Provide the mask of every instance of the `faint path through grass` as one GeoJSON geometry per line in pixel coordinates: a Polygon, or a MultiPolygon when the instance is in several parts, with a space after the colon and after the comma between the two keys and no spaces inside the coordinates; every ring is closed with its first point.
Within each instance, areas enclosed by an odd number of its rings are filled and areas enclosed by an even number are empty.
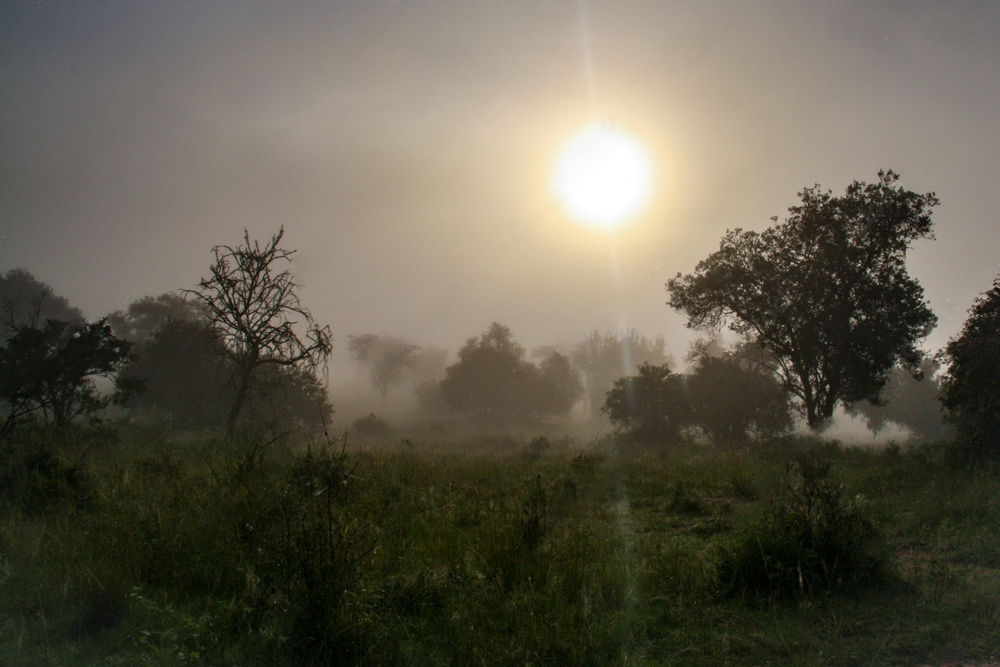
{"type": "Polygon", "coordinates": [[[638,560],[636,551],[637,529],[626,490],[622,488],[619,496],[611,505],[611,511],[621,546],[619,556],[623,586],[622,594],[623,598],[622,619],[628,629],[628,645],[625,652],[625,664],[630,663],[632,648],[635,644],[640,623],[639,612],[638,560]]]}

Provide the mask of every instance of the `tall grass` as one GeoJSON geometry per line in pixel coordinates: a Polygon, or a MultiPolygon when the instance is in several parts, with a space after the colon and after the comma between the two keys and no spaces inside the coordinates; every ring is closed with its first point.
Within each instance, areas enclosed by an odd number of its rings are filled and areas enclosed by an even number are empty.
{"type": "Polygon", "coordinates": [[[2,487],[5,512],[0,520],[0,652],[14,664],[443,664],[851,664],[907,664],[958,659],[988,661],[1000,644],[1000,578],[997,574],[1000,540],[983,527],[996,524],[1000,483],[995,476],[946,467],[935,449],[869,453],[785,439],[751,453],[692,448],[627,456],[612,448],[577,448],[534,440],[448,445],[416,441],[358,448],[343,440],[294,443],[260,430],[227,440],[137,430],[85,446],[42,432],[8,444],[34,476],[2,487]],[[790,465],[810,449],[815,463],[790,465]],[[31,464],[31,451],[45,451],[44,464],[31,464]],[[34,484],[46,493],[24,494],[34,484]]]}

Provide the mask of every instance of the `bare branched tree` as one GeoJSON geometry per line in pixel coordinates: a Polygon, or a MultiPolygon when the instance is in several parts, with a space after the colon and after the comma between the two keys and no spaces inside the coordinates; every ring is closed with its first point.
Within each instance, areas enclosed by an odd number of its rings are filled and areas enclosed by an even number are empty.
{"type": "Polygon", "coordinates": [[[283,227],[263,246],[249,239],[248,231],[244,232],[244,244],[235,248],[222,245],[213,248],[215,260],[211,268],[211,277],[201,280],[197,290],[187,290],[202,301],[208,310],[213,334],[217,336],[231,364],[233,396],[227,421],[227,432],[233,433],[247,399],[260,375],[257,371],[268,366],[296,367],[310,371],[325,363],[332,349],[330,327],[316,325],[309,311],[302,307],[296,292],[299,286],[288,269],[281,269],[282,263],[290,263],[294,251],[278,247],[284,232],[283,227]],[[295,331],[296,315],[304,318],[307,328],[303,340],[295,331]]]}

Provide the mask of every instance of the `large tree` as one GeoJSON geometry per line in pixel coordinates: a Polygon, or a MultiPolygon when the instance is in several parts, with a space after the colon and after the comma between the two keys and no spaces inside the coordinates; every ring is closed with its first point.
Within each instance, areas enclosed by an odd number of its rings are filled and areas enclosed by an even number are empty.
{"type": "Polygon", "coordinates": [[[939,356],[947,366],[943,381],[942,402],[948,413],[948,419],[957,426],[959,447],[972,457],[1000,456],[1000,278],[996,278],[990,290],[976,299],[959,335],[950,341],[939,356]]]}
{"type": "Polygon", "coordinates": [[[526,351],[514,338],[509,328],[495,322],[481,336],[470,338],[458,353],[458,361],[446,368],[446,376],[440,383],[441,397],[450,407],[469,416],[478,426],[492,430],[516,428],[532,424],[545,417],[564,417],[583,392],[566,357],[557,353],[551,355],[538,366],[526,359],[526,351]]]}
{"type": "Polygon", "coordinates": [[[268,367],[294,368],[311,372],[320,364],[325,362],[332,348],[329,326],[319,327],[296,295],[299,287],[287,267],[295,251],[279,247],[284,232],[283,227],[263,246],[257,241],[251,241],[246,230],[243,245],[233,247],[221,245],[213,248],[215,260],[210,268],[211,277],[201,280],[198,289],[191,291],[205,306],[209,313],[211,328],[229,361],[232,398],[226,422],[228,433],[233,432],[255,384],[259,384],[268,367]],[[296,330],[296,317],[303,318],[305,330],[301,336],[296,330]]]}
{"type": "Polygon", "coordinates": [[[906,253],[916,239],[932,237],[930,209],[939,202],[933,193],[917,194],[894,185],[899,177],[891,171],[880,171],[876,183],[853,182],[839,198],[817,186],[800,191],[801,205],[790,208],[788,218],[760,233],[738,229],[726,232],[719,249],[698,264],[693,274],[672,278],[667,284],[670,306],[688,315],[688,327],[717,331],[723,324],[768,349],[774,361],[770,368],[790,394],[799,399],[809,427],[818,428],[831,417],[838,403],[877,400],[893,366],[900,363],[917,374],[922,355],[916,345],[937,323],[918,282],[909,276],[905,264],[906,253]]]}

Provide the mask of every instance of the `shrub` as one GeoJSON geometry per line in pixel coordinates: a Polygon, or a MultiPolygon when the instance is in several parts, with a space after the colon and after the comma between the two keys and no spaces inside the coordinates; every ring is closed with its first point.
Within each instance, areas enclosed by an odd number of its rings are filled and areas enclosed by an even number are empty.
{"type": "Polygon", "coordinates": [[[525,452],[526,457],[530,460],[536,460],[543,456],[547,451],[551,449],[552,444],[547,436],[539,436],[534,438],[527,444],[525,452]]]}
{"type": "Polygon", "coordinates": [[[681,427],[687,424],[689,408],[683,378],[671,372],[668,364],[654,366],[647,363],[638,367],[638,375],[618,379],[608,394],[602,409],[616,429],[620,431],[628,442],[644,444],[672,444],[681,441],[681,427]]]}
{"type": "Polygon", "coordinates": [[[376,517],[361,509],[355,486],[364,480],[355,474],[357,465],[329,442],[324,447],[312,448],[298,456],[275,494],[250,517],[241,543],[248,586],[240,605],[247,617],[242,619],[244,627],[252,627],[265,618],[278,623],[285,651],[297,662],[322,663],[348,661],[357,648],[353,630],[346,625],[342,614],[345,595],[354,585],[359,565],[370,556],[377,543],[376,517]]]}
{"type": "Polygon", "coordinates": [[[879,536],[872,522],[855,502],[844,497],[843,487],[828,476],[828,463],[801,457],[788,465],[788,484],[757,518],[743,528],[723,547],[718,569],[720,589],[724,595],[752,594],[772,597],[812,594],[854,584],[880,580],[888,573],[889,553],[879,549],[879,536]]]}
{"type": "Polygon", "coordinates": [[[45,430],[33,428],[22,428],[5,438],[0,438],[0,498],[15,508],[30,515],[39,514],[52,505],[62,501],[67,501],[78,507],[85,505],[91,497],[84,473],[77,465],[64,462],[60,457],[52,437],[45,430]]]}
{"type": "Polygon", "coordinates": [[[352,422],[349,430],[351,434],[363,439],[376,440],[387,440],[391,438],[393,431],[391,424],[384,419],[379,417],[374,413],[369,413],[367,416],[358,418],[352,422]]]}

